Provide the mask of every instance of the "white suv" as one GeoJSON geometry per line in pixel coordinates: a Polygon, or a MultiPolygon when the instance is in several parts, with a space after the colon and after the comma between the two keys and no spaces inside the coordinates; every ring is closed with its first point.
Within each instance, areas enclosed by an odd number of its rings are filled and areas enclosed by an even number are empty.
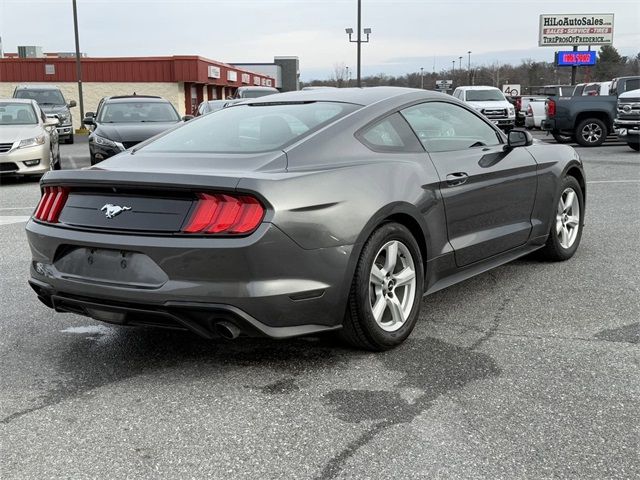
{"type": "Polygon", "coordinates": [[[507,100],[502,92],[497,88],[489,86],[462,86],[455,89],[453,96],[463,101],[485,116],[501,129],[508,131],[514,127],[516,115],[514,106],[507,100]]]}

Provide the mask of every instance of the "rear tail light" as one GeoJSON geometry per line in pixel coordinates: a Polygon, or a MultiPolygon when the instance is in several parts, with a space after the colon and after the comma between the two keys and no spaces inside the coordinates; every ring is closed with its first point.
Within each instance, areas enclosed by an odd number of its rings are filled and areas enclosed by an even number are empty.
{"type": "Polygon", "coordinates": [[[527,109],[527,114],[528,116],[532,116],[533,114],[532,106],[530,104],[527,109]]]}
{"type": "Polygon", "coordinates": [[[556,104],[554,100],[548,99],[546,102],[546,112],[548,117],[552,117],[555,116],[556,112],[556,104]]]}
{"type": "Polygon", "coordinates": [[[230,234],[239,235],[251,233],[259,226],[264,216],[265,210],[259,201],[253,197],[245,195],[235,196],[224,194],[208,194],[200,193],[198,197],[198,201],[195,208],[183,230],[186,233],[217,234],[230,234]]]}
{"type": "Polygon", "coordinates": [[[35,219],[49,223],[57,223],[61,212],[67,200],[69,189],[64,187],[46,187],[34,214],[35,219]]]}
{"type": "Polygon", "coordinates": [[[522,106],[522,101],[521,97],[517,97],[519,98],[516,98],[516,102],[515,104],[516,110],[520,111],[522,106]]]}

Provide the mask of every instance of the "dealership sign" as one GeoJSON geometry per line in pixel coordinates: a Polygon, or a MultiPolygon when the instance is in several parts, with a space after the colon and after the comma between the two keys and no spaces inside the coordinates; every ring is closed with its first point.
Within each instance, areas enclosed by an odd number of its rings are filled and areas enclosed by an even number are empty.
{"type": "Polygon", "coordinates": [[[539,47],[553,47],[565,45],[573,46],[582,45],[611,45],[613,40],[614,14],[609,14],[544,14],[540,16],[539,37],[539,47]]]}
{"type": "Polygon", "coordinates": [[[557,66],[588,66],[595,65],[596,61],[596,51],[558,51],[557,54],[557,66]]]}

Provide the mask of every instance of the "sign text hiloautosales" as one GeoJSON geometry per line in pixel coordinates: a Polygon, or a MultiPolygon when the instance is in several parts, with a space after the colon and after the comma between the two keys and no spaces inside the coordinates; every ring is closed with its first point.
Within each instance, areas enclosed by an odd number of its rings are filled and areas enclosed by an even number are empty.
{"type": "Polygon", "coordinates": [[[613,41],[614,14],[542,14],[540,17],[539,46],[543,47],[590,45],[611,45],[613,41]]]}

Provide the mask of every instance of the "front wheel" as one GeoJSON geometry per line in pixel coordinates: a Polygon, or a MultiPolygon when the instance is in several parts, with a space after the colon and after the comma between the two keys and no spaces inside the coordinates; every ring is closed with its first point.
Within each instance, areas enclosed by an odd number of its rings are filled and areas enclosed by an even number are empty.
{"type": "Polygon", "coordinates": [[[359,348],[377,351],[387,350],[400,344],[408,337],[415,325],[419,314],[424,282],[424,271],[422,255],[416,239],[406,227],[397,223],[386,223],[379,227],[371,236],[364,246],[359,259],[353,280],[341,336],[349,343],[359,348]]]}
{"type": "Polygon", "coordinates": [[[607,126],[600,120],[596,118],[592,118],[590,119],[586,119],[580,122],[576,128],[575,134],[576,142],[582,146],[587,147],[593,147],[602,145],[606,139],[608,132],[607,126]]]}
{"type": "Polygon", "coordinates": [[[550,261],[564,261],[570,259],[575,253],[580,243],[584,219],[584,199],[582,190],[577,180],[573,177],[567,175],[561,183],[560,194],[552,214],[551,228],[546,244],[539,252],[542,259],[550,261]]]}
{"type": "Polygon", "coordinates": [[[632,149],[636,151],[640,151],[640,143],[636,143],[628,142],[627,145],[632,149]]]}
{"type": "Polygon", "coordinates": [[[573,136],[569,135],[564,135],[557,131],[553,131],[552,134],[553,138],[555,139],[557,143],[564,144],[569,143],[573,141],[573,136]]]}
{"type": "Polygon", "coordinates": [[[74,144],[74,137],[72,133],[67,139],[65,142],[67,144],[74,144]]]}

